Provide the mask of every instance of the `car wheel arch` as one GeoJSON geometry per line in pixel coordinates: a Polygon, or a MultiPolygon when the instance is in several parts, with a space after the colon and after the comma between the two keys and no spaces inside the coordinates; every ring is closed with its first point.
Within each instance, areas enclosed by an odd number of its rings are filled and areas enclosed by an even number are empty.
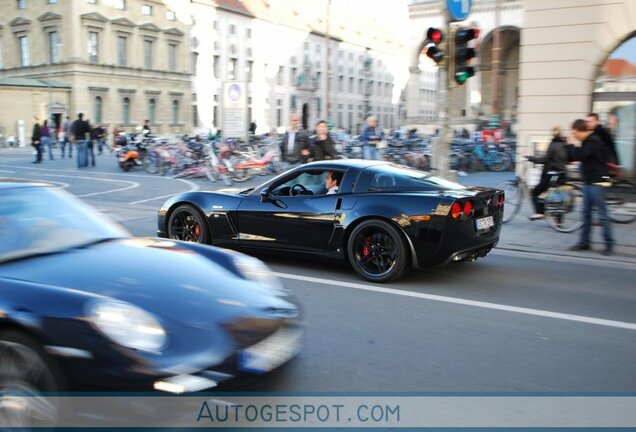
{"type": "Polygon", "coordinates": [[[385,222],[396,228],[398,232],[407,246],[407,251],[409,258],[409,263],[412,268],[419,268],[417,260],[417,255],[413,243],[402,227],[390,218],[382,216],[372,215],[374,216],[365,216],[357,219],[348,225],[343,236],[342,247],[345,260],[349,261],[348,252],[348,244],[351,234],[358,225],[370,220],[377,220],[385,222]]]}
{"type": "Polygon", "coordinates": [[[169,227],[170,219],[174,211],[178,208],[184,205],[187,205],[193,208],[202,218],[208,230],[209,236],[209,244],[212,244],[213,238],[213,231],[212,226],[209,219],[201,209],[200,206],[190,201],[179,201],[172,204],[166,213],[165,218],[165,230],[166,236],[169,232],[169,227]]]}

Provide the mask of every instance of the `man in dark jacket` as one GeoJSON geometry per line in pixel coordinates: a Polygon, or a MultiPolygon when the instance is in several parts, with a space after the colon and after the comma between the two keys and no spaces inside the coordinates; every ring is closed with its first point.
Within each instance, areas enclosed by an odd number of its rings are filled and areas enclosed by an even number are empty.
{"type": "Polygon", "coordinates": [[[91,138],[91,128],[89,122],[83,119],[83,114],[79,112],[78,119],[73,123],[72,132],[76,142],[77,164],[78,168],[88,167],[88,145],[91,138]]]}
{"type": "Polygon", "coordinates": [[[608,170],[603,156],[605,151],[603,143],[596,133],[589,130],[585,120],[579,119],[572,124],[572,133],[575,139],[581,142],[581,146],[566,145],[569,160],[580,161],[583,184],[583,227],[579,243],[569,249],[575,251],[590,250],[591,215],[593,206],[597,208],[599,218],[603,228],[605,244],[604,255],[611,255],[613,251],[613,244],[612,229],[605,202],[605,184],[608,180],[607,174],[608,170]]]}
{"type": "Polygon", "coordinates": [[[619,165],[620,164],[614,140],[609,130],[604,127],[600,124],[598,114],[594,113],[589,113],[586,119],[586,123],[588,130],[592,131],[596,135],[597,135],[609,153],[609,162],[619,165]]]}
{"type": "Polygon", "coordinates": [[[306,130],[301,127],[298,115],[296,114],[291,114],[290,119],[290,127],[283,136],[281,144],[281,152],[282,160],[290,165],[294,165],[302,162],[306,162],[310,154],[309,145],[309,136],[306,130]]]}
{"type": "Polygon", "coordinates": [[[33,122],[34,122],[32,134],[32,145],[35,149],[37,153],[36,154],[36,159],[32,163],[42,163],[42,157],[41,134],[41,130],[38,117],[33,117],[33,122]]]}
{"type": "Polygon", "coordinates": [[[567,161],[567,153],[565,149],[565,141],[562,136],[560,127],[554,127],[552,140],[544,157],[530,156],[527,159],[534,163],[543,164],[543,169],[539,183],[532,189],[532,199],[535,210],[535,214],[530,216],[530,220],[544,219],[544,202],[538,198],[543,193],[550,187],[550,176],[547,174],[551,171],[565,172],[567,161]]]}

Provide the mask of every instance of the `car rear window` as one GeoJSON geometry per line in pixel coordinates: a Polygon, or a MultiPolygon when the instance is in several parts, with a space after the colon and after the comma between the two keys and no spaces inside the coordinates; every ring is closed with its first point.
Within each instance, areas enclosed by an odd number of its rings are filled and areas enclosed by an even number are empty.
{"type": "Polygon", "coordinates": [[[364,170],[355,189],[357,193],[371,192],[404,191],[424,191],[447,190],[453,190],[466,189],[463,185],[432,175],[426,172],[393,164],[386,164],[372,166],[364,170]]]}

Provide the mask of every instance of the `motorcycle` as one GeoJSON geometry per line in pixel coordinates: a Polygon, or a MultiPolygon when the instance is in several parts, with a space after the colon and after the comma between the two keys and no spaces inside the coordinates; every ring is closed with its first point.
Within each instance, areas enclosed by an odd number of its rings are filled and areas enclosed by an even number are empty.
{"type": "Polygon", "coordinates": [[[146,152],[146,144],[142,141],[136,141],[136,136],[128,136],[122,132],[117,136],[116,141],[117,148],[115,154],[120,168],[124,171],[128,171],[136,166],[143,166],[143,162],[146,152]]]}

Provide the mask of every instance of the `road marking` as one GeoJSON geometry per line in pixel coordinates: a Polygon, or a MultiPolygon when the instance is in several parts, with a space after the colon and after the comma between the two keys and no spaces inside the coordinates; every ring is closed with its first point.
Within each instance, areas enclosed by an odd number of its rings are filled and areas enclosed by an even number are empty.
{"type": "Polygon", "coordinates": [[[15,173],[15,171],[1,170],[0,171],[0,172],[5,173],[11,173],[9,174],[15,173]]]}
{"type": "Polygon", "coordinates": [[[481,308],[522,314],[556,319],[631,330],[636,330],[636,323],[617,321],[549,311],[492,303],[459,298],[406,291],[390,288],[385,288],[371,285],[304,276],[286,273],[274,272],[274,275],[281,278],[354,289],[421,299],[481,308]]]}
{"type": "Polygon", "coordinates": [[[141,185],[136,182],[122,180],[106,179],[94,177],[89,177],[69,175],[47,174],[43,174],[44,176],[51,177],[66,177],[82,179],[115,183],[126,183],[130,186],[99,192],[97,192],[80,195],[75,195],[80,198],[87,197],[108,194],[116,192],[137,188],[141,185]]]}
{"type": "Polygon", "coordinates": [[[172,179],[177,180],[185,183],[189,185],[190,189],[187,191],[169,194],[164,195],[141,200],[128,203],[129,205],[133,205],[155,200],[168,198],[176,195],[182,193],[192,192],[196,191],[200,189],[199,185],[196,184],[188,180],[182,179],[172,179]]]}

